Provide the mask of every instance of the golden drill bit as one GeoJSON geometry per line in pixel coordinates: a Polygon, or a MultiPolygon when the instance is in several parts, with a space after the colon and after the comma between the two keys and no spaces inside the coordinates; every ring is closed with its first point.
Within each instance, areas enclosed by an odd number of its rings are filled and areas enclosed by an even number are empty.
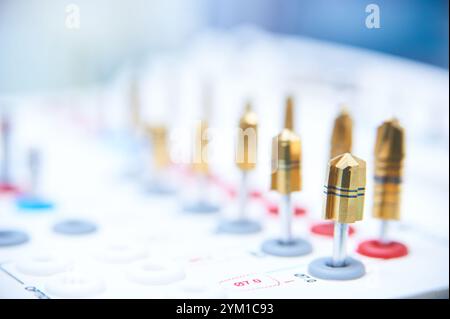
{"type": "Polygon", "coordinates": [[[271,186],[271,190],[276,190],[282,194],[288,194],[296,191],[300,191],[302,186],[301,175],[301,142],[300,137],[293,132],[293,99],[289,96],[286,101],[285,126],[281,133],[274,137],[272,143],[272,163],[271,186]]]}
{"type": "Polygon", "coordinates": [[[294,101],[292,96],[288,96],[286,99],[285,121],[285,125],[284,127],[289,130],[294,131],[293,113],[294,105],[294,101]]]}
{"type": "Polygon", "coordinates": [[[199,121],[196,129],[194,145],[194,155],[192,167],[193,171],[197,173],[204,174],[208,174],[209,169],[208,164],[208,157],[207,150],[208,142],[207,135],[208,125],[206,120],[199,121]]]}
{"type": "Polygon", "coordinates": [[[170,157],[168,149],[167,136],[168,134],[166,126],[162,125],[145,125],[145,131],[153,146],[153,157],[154,165],[157,170],[161,170],[165,168],[170,165],[170,157]]]}
{"type": "Polygon", "coordinates": [[[208,144],[208,138],[207,134],[208,128],[208,121],[210,120],[212,111],[213,89],[212,82],[208,79],[203,79],[202,83],[201,102],[201,110],[202,120],[198,121],[196,128],[194,144],[193,160],[192,169],[195,173],[206,175],[209,173],[208,156],[207,148],[208,144]]]}
{"type": "Polygon", "coordinates": [[[327,179],[324,192],[326,195],[326,199],[324,209],[324,218],[333,220],[340,223],[352,223],[356,221],[362,220],[363,216],[364,201],[366,178],[366,162],[348,153],[344,153],[334,158],[329,161],[327,179]]]}
{"type": "Polygon", "coordinates": [[[341,112],[335,120],[333,129],[332,134],[331,142],[330,159],[342,154],[347,153],[351,153],[352,149],[352,129],[353,125],[352,120],[346,108],[342,108],[341,112]]]}
{"type": "Polygon", "coordinates": [[[403,172],[403,164],[405,153],[404,130],[396,119],[392,119],[383,123],[377,130],[377,134],[375,146],[375,183],[374,187],[375,191],[374,197],[373,216],[380,219],[387,220],[391,219],[398,220],[400,217],[400,201],[401,187],[403,172]]]}
{"type": "Polygon", "coordinates": [[[236,165],[243,171],[248,171],[253,169],[256,167],[257,153],[257,125],[258,123],[256,113],[252,111],[251,103],[247,102],[244,113],[240,119],[239,124],[239,134],[237,144],[236,165]]]}

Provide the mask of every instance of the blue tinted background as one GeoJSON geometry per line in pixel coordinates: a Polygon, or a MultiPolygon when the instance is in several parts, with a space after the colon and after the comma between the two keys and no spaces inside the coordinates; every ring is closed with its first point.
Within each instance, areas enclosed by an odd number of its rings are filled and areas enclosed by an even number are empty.
{"type": "Polygon", "coordinates": [[[55,89],[76,86],[87,86],[110,79],[128,63],[138,63],[156,54],[174,52],[190,44],[197,34],[211,28],[227,30],[243,25],[252,25],[274,33],[311,37],[384,52],[442,67],[448,69],[448,1],[444,0],[126,0],[0,0],[0,94],[47,89],[55,89]],[[370,2],[380,6],[381,29],[368,29],[365,25],[366,14],[365,9],[370,2]],[[81,26],[79,30],[68,29],[65,24],[67,4],[74,4],[80,7],[81,26]]]}
{"type": "Polygon", "coordinates": [[[218,0],[209,2],[209,23],[215,27],[227,28],[244,23],[255,24],[274,32],[308,36],[368,48],[425,62],[448,68],[448,35],[448,8],[449,2],[445,0],[375,0],[370,1],[356,0],[240,0],[218,0]],[[380,6],[381,29],[366,29],[365,24],[366,14],[365,9],[370,2],[380,6]]]}

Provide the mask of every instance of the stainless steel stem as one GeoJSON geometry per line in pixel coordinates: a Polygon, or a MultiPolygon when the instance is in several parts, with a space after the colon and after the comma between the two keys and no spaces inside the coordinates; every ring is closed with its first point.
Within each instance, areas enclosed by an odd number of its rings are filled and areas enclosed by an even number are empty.
{"type": "Polygon", "coordinates": [[[196,176],[197,182],[197,199],[201,201],[208,201],[209,199],[209,188],[208,190],[209,182],[209,176],[206,174],[199,174],[196,176]]]}
{"type": "Polygon", "coordinates": [[[239,216],[238,218],[243,221],[246,217],[246,213],[248,200],[248,175],[246,171],[242,171],[242,176],[241,183],[239,191],[239,204],[238,202],[239,208],[239,216]]]}
{"type": "Polygon", "coordinates": [[[282,195],[280,214],[281,220],[281,238],[282,242],[287,243],[293,242],[292,241],[292,215],[291,198],[290,194],[284,194],[286,195],[282,195]]]}
{"type": "Polygon", "coordinates": [[[344,223],[335,222],[334,227],[334,239],[333,246],[332,267],[342,267],[345,265],[346,253],[346,245],[348,234],[348,224],[344,223]]]}
{"type": "Polygon", "coordinates": [[[1,164],[1,174],[0,179],[5,183],[9,183],[10,181],[9,171],[10,169],[10,133],[9,124],[8,120],[4,114],[4,118],[1,121],[0,126],[1,124],[2,146],[2,155],[3,153],[1,164]]]}
{"type": "Polygon", "coordinates": [[[34,195],[38,193],[39,182],[40,164],[40,155],[38,151],[34,149],[33,149],[29,151],[28,157],[30,176],[30,193],[34,195]]]}
{"type": "Polygon", "coordinates": [[[387,220],[381,220],[380,223],[380,230],[379,239],[380,243],[385,244],[387,244],[386,245],[390,243],[390,241],[388,237],[388,231],[389,221],[387,220]]]}

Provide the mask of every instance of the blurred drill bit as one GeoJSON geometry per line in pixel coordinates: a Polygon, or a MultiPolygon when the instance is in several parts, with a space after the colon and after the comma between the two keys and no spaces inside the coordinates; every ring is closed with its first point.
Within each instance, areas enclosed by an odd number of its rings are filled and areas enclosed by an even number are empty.
{"type": "Polygon", "coordinates": [[[10,167],[11,161],[10,156],[11,156],[10,152],[11,136],[11,123],[9,114],[7,112],[3,111],[0,118],[1,152],[2,157],[0,162],[1,166],[0,173],[0,182],[7,184],[10,182],[10,167]]]}
{"type": "Polygon", "coordinates": [[[293,113],[294,109],[294,101],[292,96],[288,96],[286,99],[285,122],[285,129],[287,129],[291,131],[294,131],[293,113]]]}
{"type": "Polygon", "coordinates": [[[29,174],[30,172],[30,193],[33,194],[37,194],[41,167],[41,155],[40,151],[36,148],[30,148],[27,155],[29,174]]]}
{"type": "Polygon", "coordinates": [[[292,97],[288,97],[286,101],[285,126],[280,134],[273,138],[272,145],[272,164],[271,185],[271,189],[277,191],[282,194],[289,194],[296,191],[300,191],[302,186],[301,179],[301,142],[300,137],[293,132],[293,101],[292,97]]]}
{"type": "Polygon", "coordinates": [[[356,221],[362,220],[363,216],[364,200],[366,180],[366,162],[348,153],[344,153],[334,158],[329,161],[327,179],[324,192],[326,195],[326,199],[324,213],[324,218],[333,220],[340,223],[352,223],[356,221]]]}
{"type": "Polygon", "coordinates": [[[331,144],[330,159],[342,154],[347,153],[351,153],[352,149],[352,129],[353,125],[352,120],[346,108],[342,108],[341,112],[335,120],[333,129],[332,133],[331,144]]]}
{"type": "Polygon", "coordinates": [[[199,174],[206,175],[209,173],[208,156],[208,138],[207,134],[208,130],[208,122],[210,121],[212,113],[213,97],[213,86],[210,78],[204,78],[201,83],[201,90],[202,88],[201,97],[201,115],[202,119],[197,124],[195,135],[193,160],[192,169],[195,172],[199,174]]]}
{"type": "Polygon", "coordinates": [[[403,164],[405,153],[404,130],[396,119],[392,119],[383,123],[377,130],[377,134],[375,146],[375,188],[373,212],[373,217],[381,219],[388,220],[392,219],[397,220],[400,218],[400,201],[401,187],[403,172],[403,164]]]}
{"type": "Polygon", "coordinates": [[[154,165],[157,170],[162,170],[170,165],[170,154],[169,156],[167,137],[168,134],[166,126],[162,125],[147,125],[145,129],[148,137],[151,141],[153,148],[153,157],[154,165]]]}
{"type": "Polygon", "coordinates": [[[198,122],[196,129],[194,145],[194,154],[192,168],[194,172],[206,175],[209,171],[208,162],[208,157],[207,150],[208,142],[207,135],[208,125],[206,120],[202,120],[198,122]]]}
{"type": "Polygon", "coordinates": [[[253,169],[256,167],[257,153],[257,117],[255,112],[253,112],[252,107],[250,102],[248,102],[245,109],[244,113],[240,119],[239,124],[240,129],[237,144],[236,165],[243,171],[248,171],[253,169]]]}
{"type": "Polygon", "coordinates": [[[140,96],[138,95],[140,94],[139,87],[139,82],[137,76],[132,76],[130,84],[129,92],[130,114],[130,118],[131,124],[133,129],[137,130],[140,128],[141,124],[140,96]]]}

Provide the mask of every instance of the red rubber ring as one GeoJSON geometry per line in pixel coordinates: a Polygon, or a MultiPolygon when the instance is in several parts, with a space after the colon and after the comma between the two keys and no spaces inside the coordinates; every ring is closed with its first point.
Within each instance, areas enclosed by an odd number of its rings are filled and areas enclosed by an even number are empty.
{"type": "MultiPolygon", "coordinates": [[[[326,222],[325,223],[321,223],[313,225],[310,230],[311,230],[311,232],[315,234],[329,237],[333,237],[334,233],[334,223],[326,222]]],[[[349,226],[349,234],[350,236],[354,234],[355,233],[355,229],[351,226],[349,226]]]]}
{"type": "Polygon", "coordinates": [[[278,206],[276,204],[270,203],[265,204],[267,205],[267,209],[270,214],[278,214],[278,206]]]}
{"type": "Polygon", "coordinates": [[[362,255],[375,258],[388,259],[397,258],[405,256],[408,254],[408,248],[404,244],[394,241],[387,244],[384,244],[377,240],[368,240],[359,244],[358,249],[357,247],[357,252],[362,255]]]}
{"type": "Polygon", "coordinates": [[[250,196],[255,199],[260,199],[262,197],[262,193],[261,192],[257,190],[254,190],[250,192],[250,196]]]}
{"type": "Polygon", "coordinates": [[[11,184],[5,183],[0,183],[0,193],[9,193],[16,194],[20,193],[20,192],[19,188],[11,184]]]}
{"type": "MultiPolygon", "coordinates": [[[[278,215],[278,205],[271,203],[267,203],[266,206],[269,213],[274,215],[278,215]]],[[[295,206],[294,209],[294,216],[298,217],[306,215],[306,209],[300,206],[295,206]]]]}
{"type": "Polygon", "coordinates": [[[306,215],[306,209],[304,207],[296,206],[294,208],[294,215],[297,216],[302,216],[306,215]]]}

